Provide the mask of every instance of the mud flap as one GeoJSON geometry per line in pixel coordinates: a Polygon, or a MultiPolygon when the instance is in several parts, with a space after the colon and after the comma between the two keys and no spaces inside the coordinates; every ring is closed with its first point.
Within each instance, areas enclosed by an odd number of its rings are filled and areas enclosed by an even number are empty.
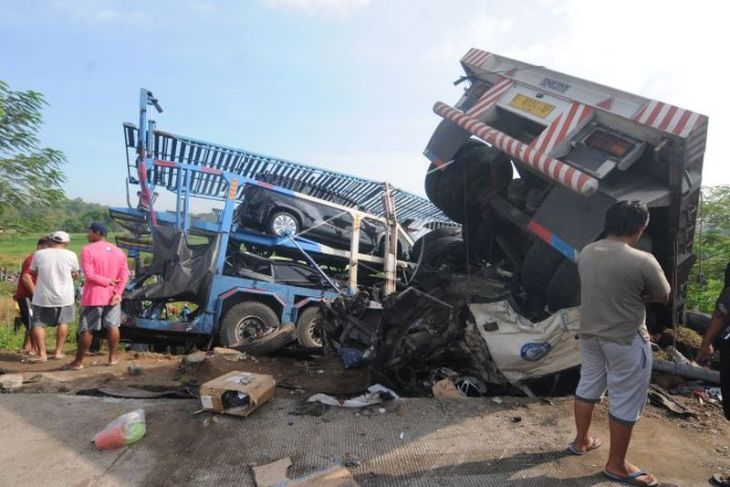
{"type": "Polygon", "coordinates": [[[447,120],[442,120],[433,134],[424,151],[424,155],[436,165],[443,164],[451,160],[462,145],[472,135],[457,125],[447,120]]]}

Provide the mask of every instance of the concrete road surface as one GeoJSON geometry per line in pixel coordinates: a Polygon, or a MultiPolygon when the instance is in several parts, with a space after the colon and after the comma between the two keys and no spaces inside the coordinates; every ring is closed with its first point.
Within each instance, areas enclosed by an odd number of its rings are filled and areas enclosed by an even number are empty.
{"type": "MultiPolygon", "coordinates": [[[[599,413],[597,432],[607,446],[582,457],[566,455],[565,448],[572,435],[571,400],[561,398],[551,403],[511,399],[500,405],[488,399],[441,401],[430,399],[406,399],[385,405],[386,410],[357,411],[331,408],[320,417],[292,415],[296,401],[278,396],[248,418],[193,413],[200,408],[196,400],[132,400],[52,394],[0,394],[0,486],[27,485],[60,486],[143,486],[254,485],[250,466],[265,464],[287,456],[291,458],[290,479],[339,463],[345,455],[361,460],[361,465],[350,470],[362,486],[596,486],[613,485],[599,475],[607,454],[608,438],[604,410],[599,413]],[[140,406],[146,410],[148,433],[138,444],[112,451],[97,451],[89,440],[111,419],[140,406]]],[[[705,485],[715,469],[722,446],[729,443],[726,430],[697,444],[697,433],[655,416],[646,418],[639,424],[631,451],[633,459],[665,481],[684,486],[705,485]]]]}

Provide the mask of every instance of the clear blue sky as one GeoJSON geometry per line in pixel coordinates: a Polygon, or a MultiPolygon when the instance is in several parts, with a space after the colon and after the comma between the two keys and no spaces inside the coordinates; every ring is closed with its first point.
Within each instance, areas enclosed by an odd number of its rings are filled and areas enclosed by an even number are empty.
{"type": "MultiPolygon", "coordinates": [[[[420,193],[427,160],[420,154],[438,120],[431,110],[434,101],[456,102],[462,90],[451,83],[463,73],[457,60],[472,46],[539,64],[706,113],[711,117],[710,139],[727,123],[715,100],[726,91],[709,45],[728,45],[719,14],[712,15],[712,2],[681,3],[681,10],[660,2],[643,5],[627,1],[612,3],[566,0],[527,0],[523,2],[451,1],[286,0],[232,1],[128,1],[87,0],[29,1],[0,0],[2,13],[0,77],[16,89],[33,89],[44,93],[48,102],[42,143],[61,150],[68,156],[66,194],[102,203],[124,203],[125,158],[121,122],[136,122],[139,87],[145,86],[157,95],[166,112],[156,117],[163,130],[279,156],[380,180],[420,193]],[[703,89],[697,87],[694,65],[702,65],[703,89]],[[665,35],[668,28],[682,31],[681,37],[665,35]]],[[[713,184],[730,182],[730,174],[721,162],[705,159],[713,184]]]]}

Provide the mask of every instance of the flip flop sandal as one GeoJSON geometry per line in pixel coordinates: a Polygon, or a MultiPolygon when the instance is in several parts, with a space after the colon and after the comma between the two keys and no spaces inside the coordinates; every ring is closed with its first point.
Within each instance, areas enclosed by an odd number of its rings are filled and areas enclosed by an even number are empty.
{"type": "Polygon", "coordinates": [[[84,366],[82,365],[77,366],[73,366],[70,364],[65,364],[61,369],[61,370],[68,371],[76,371],[84,369],[84,366]]]}
{"type": "Polygon", "coordinates": [[[34,364],[45,363],[49,360],[48,359],[42,360],[44,359],[30,358],[23,358],[25,359],[21,359],[21,363],[30,364],[34,364]]]}
{"type": "Polygon", "coordinates": [[[597,437],[595,437],[591,445],[585,451],[581,451],[576,448],[574,443],[570,444],[567,449],[571,454],[581,456],[587,453],[600,447],[602,444],[601,440],[597,437]]]}
{"type": "Polygon", "coordinates": [[[659,486],[659,482],[655,480],[653,483],[649,484],[641,482],[637,479],[640,477],[649,475],[646,471],[640,470],[630,475],[624,477],[610,473],[604,469],[603,472],[604,476],[610,480],[626,484],[631,485],[646,487],[652,487],[659,486]]]}
{"type": "Polygon", "coordinates": [[[725,486],[730,486],[730,475],[724,474],[726,475],[720,474],[719,473],[713,475],[712,479],[715,483],[716,485],[725,486]]]}

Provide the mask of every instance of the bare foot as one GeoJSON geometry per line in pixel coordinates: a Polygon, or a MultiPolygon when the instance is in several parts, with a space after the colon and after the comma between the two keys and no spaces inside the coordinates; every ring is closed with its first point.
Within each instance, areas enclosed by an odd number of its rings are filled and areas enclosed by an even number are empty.
{"type": "Polygon", "coordinates": [[[43,363],[47,362],[47,356],[39,356],[41,357],[25,359],[28,361],[25,363],[30,363],[34,364],[39,363],[43,363]]]}
{"type": "Polygon", "coordinates": [[[74,361],[63,366],[61,370],[73,370],[78,371],[76,370],[81,370],[84,368],[83,364],[79,364],[74,361]]]}
{"type": "Polygon", "coordinates": [[[59,360],[65,358],[65,354],[61,353],[62,354],[54,354],[51,358],[55,360],[59,360]]]}

